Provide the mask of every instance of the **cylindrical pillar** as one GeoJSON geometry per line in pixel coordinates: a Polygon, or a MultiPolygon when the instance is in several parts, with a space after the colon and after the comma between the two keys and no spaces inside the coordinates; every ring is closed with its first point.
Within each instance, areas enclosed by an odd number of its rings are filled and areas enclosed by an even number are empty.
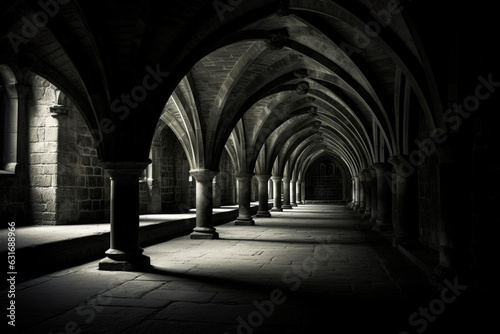
{"type": "Polygon", "coordinates": [[[259,217],[271,217],[269,210],[268,201],[269,203],[268,194],[268,182],[271,176],[269,175],[256,175],[257,181],[258,179],[259,202],[259,208],[256,216],[259,217]]]}
{"type": "Polygon", "coordinates": [[[196,226],[190,236],[191,239],[218,239],[219,236],[212,224],[213,204],[213,199],[212,186],[213,178],[218,172],[204,169],[194,170],[190,171],[190,173],[196,180],[196,226]]]}
{"type": "Polygon", "coordinates": [[[296,183],[297,185],[297,180],[293,179],[290,182],[290,192],[291,190],[290,196],[291,196],[290,200],[290,204],[292,207],[297,206],[297,189],[296,183]]]}
{"type": "Polygon", "coordinates": [[[241,173],[236,175],[238,181],[239,193],[239,214],[235,222],[235,225],[256,225],[251,215],[250,208],[252,180],[253,174],[245,174],[241,173]]]}
{"type": "Polygon", "coordinates": [[[302,203],[305,204],[306,204],[306,190],[305,190],[306,188],[306,184],[304,180],[302,180],[301,185],[301,195],[302,203]]]}
{"type": "Polygon", "coordinates": [[[271,178],[273,182],[274,194],[274,205],[272,209],[270,210],[273,212],[278,212],[283,211],[281,203],[281,189],[282,177],[280,176],[272,176],[271,178]]]}
{"type": "Polygon", "coordinates": [[[213,203],[213,207],[216,208],[220,208],[221,206],[221,192],[220,175],[216,175],[213,179],[212,183],[213,203]]]}
{"type": "Polygon", "coordinates": [[[358,177],[359,201],[359,206],[358,211],[360,214],[364,214],[364,213],[366,206],[365,185],[365,177],[362,171],[356,176],[358,177]]]}
{"type": "Polygon", "coordinates": [[[274,199],[274,191],[273,182],[271,178],[270,178],[268,182],[268,198],[270,199],[274,199]]]}
{"type": "Polygon", "coordinates": [[[285,177],[281,180],[283,180],[283,204],[281,208],[284,209],[292,209],[292,207],[290,204],[290,184],[291,178],[285,177]]]}
{"type": "Polygon", "coordinates": [[[303,204],[302,199],[302,180],[299,179],[297,182],[296,186],[297,196],[297,204],[303,204]]]}
{"type": "Polygon", "coordinates": [[[142,254],[143,250],[139,246],[139,177],[143,171],[150,162],[105,162],[101,164],[110,176],[110,247],[105,253],[107,257],[99,262],[99,270],[124,271],[130,271],[147,268],[150,264],[150,258],[142,254]]]}
{"type": "Polygon", "coordinates": [[[364,179],[364,186],[365,202],[365,206],[364,219],[370,219],[372,212],[372,195],[371,184],[372,186],[371,179],[371,174],[369,170],[365,169],[364,171],[363,169],[364,179]]]}
{"type": "Polygon", "coordinates": [[[354,201],[353,208],[354,210],[358,210],[359,208],[359,178],[358,176],[354,176],[353,178],[353,182],[354,188],[353,186],[354,201]]]}

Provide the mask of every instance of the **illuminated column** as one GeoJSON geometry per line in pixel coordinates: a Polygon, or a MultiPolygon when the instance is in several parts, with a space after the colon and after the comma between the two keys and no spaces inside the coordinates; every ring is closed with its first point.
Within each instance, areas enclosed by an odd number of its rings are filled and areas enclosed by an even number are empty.
{"type": "Polygon", "coordinates": [[[272,209],[271,210],[272,212],[276,212],[283,211],[281,204],[281,189],[282,177],[280,176],[272,176],[271,178],[273,182],[274,194],[274,205],[272,209]]]}
{"type": "Polygon", "coordinates": [[[296,200],[297,192],[296,188],[297,186],[297,180],[292,179],[290,182],[290,186],[291,194],[290,204],[292,207],[297,206],[297,198],[296,200]]]}
{"type": "Polygon", "coordinates": [[[357,175],[358,177],[358,186],[359,192],[358,190],[359,196],[359,207],[358,211],[360,214],[364,214],[366,206],[365,186],[364,185],[365,181],[365,177],[362,171],[357,175]]]}
{"type": "Polygon", "coordinates": [[[259,208],[257,213],[257,217],[271,217],[269,210],[268,204],[269,200],[268,195],[268,182],[271,176],[269,175],[256,175],[257,181],[258,179],[259,202],[259,208]]]}
{"type": "Polygon", "coordinates": [[[251,190],[251,181],[254,174],[237,174],[236,176],[238,180],[239,192],[239,215],[235,221],[235,225],[255,225],[255,223],[251,216],[250,208],[251,190]]]}
{"type": "Polygon", "coordinates": [[[303,204],[302,199],[302,180],[298,180],[296,185],[297,197],[297,204],[303,204]]]}
{"type": "Polygon", "coordinates": [[[213,207],[216,208],[220,208],[221,206],[221,190],[220,179],[220,175],[216,175],[213,179],[212,185],[213,199],[213,207]]]}
{"type": "Polygon", "coordinates": [[[354,210],[358,210],[360,206],[359,180],[359,176],[357,175],[355,176],[354,177],[354,203],[353,208],[354,210]]]}
{"type": "Polygon", "coordinates": [[[283,180],[283,202],[282,209],[292,209],[292,207],[290,204],[290,183],[291,179],[287,177],[284,177],[283,180]]]}
{"type": "Polygon", "coordinates": [[[274,191],[273,182],[271,178],[270,178],[268,182],[268,198],[270,199],[274,199],[274,191]]]}
{"type": "Polygon", "coordinates": [[[217,172],[209,170],[203,169],[201,170],[193,170],[189,172],[196,179],[196,226],[190,236],[191,239],[218,239],[219,236],[212,224],[213,202],[212,185],[213,179],[217,172]]]}
{"type": "Polygon", "coordinates": [[[105,253],[107,257],[99,262],[99,270],[122,271],[129,271],[140,270],[149,267],[150,263],[150,258],[142,254],[143,250],[140,248],[139,229],[139,177],[143,171],[150,162],[103,162],[101,164],[110,177],[110,247],[105,253]]]}

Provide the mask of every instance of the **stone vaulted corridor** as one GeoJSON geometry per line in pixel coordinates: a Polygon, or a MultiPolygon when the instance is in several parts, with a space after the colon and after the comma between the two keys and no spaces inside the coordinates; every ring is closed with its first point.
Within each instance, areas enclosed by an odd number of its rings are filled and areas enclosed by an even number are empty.
{"type": "MultiPolygon", "coordinates": [[[[224,236],[218,240],[194,240],[184,235],[145,249],[151,258],[152,267],[146,272],[97,271],[96,261],[45,275],[19,284],[17,293],[19,333],[187,333],[363,333],[370,331],[385,333],[402,333],[425,329],[429,333],[448,333],[472,324],[479,329],[476,314],[466,307],[470,301],[466,291],[459,288],[456,297],[450,289],[444,295],[428,284],[426,276],[383,237],[366,228],[357,215],[338,205],[304,205],[299,208],[274,214],[272,218],[255,218],[256,226],[239,226],[229,223],[217,227],[224,236]],[[419,315],[409,322],[409,317],[421,307],[429,305],[439,316],[439,320],[427,321],[424,315],[419,315]],[[441,298],[452,300],[444,304],[447,312],[440,312],[441,298]]],[[[485,305],[477,305],[477,312],[485,305]]]]}
{"type": "Polygon", "coordinates": [[[497,15],[493,2],[444,2],[437,5],[418,0],[0,0],[0,256],[5,266],[2,301],[4,323],[11,332],[54,333],[114,332],[233,333],[360,333],[376,331],[402,334],[445,333],[466,327],[476,333],[496,320],[490,300],[495,301],[498,213],[500,178],[500,71],[497,15]]]}

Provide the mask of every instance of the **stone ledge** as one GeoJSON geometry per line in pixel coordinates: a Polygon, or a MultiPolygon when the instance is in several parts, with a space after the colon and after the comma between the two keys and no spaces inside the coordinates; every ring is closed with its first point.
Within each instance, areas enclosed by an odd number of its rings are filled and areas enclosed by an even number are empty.
{"type": "MultiPolygon", "coordinates": [[[[86,230],[84,236],[68,237],[62,234],[58,237],[51,236],[50,240],[28,245],[23,247],[19,246],[16,250],[16,257],[17,281],[22,282],[52,272],[96,260],[105,258],[105,253],[110,245],[110,234],[108,229],[105,233],[101,227],[100,231],[86,230]]],[[[140,228],[140,246],[144,248],[179,236],[191,234],[196,224],[195,210],[191,210],[188,217],[184,215],[176,219],[175,215],[165,215],[164,220],[160,217],[153,219],[142,218],[140,228]]],[[[213,226],[218,226],[235,220],[238,215],[238,205],[214,209],[213,218],[213,226]]],[[[258,204],[252,203],[250,209],[253,216],[258,210],[258,204]]],[[[7,251],[1,251],[0,256],[7,259],[7,251]]],[[[3,281],[0,287],[7,287],[7,281],[3,281]]],[[[16,234],[21,238],[22,233],[20,228],[16,234]]],[[[163,215],[148,215],[157,217],[163,215]]],[[[46,226],[40,226],[41,231],[46,226]]],[[[51,226],[52,230],[58,226],[51,226]]],[[[43,240],[43,235],[38,240],[43,240]]],[[[67,224],[61,226],[67,228],[67,224]]],[[[147,218],[147,215],[140,215],[147,218]]],[[[74,225],[76,229],[79,225],[74,225]]]]}

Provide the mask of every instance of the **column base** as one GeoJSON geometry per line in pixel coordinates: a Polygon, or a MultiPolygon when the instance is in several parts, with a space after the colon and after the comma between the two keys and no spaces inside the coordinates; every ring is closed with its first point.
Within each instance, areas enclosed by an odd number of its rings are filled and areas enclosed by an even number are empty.
{"type": "Polygon", "coordinates": [[[254,220],[250,217],[251,218],[237,217],[236,222],[235,220],[234,225],[239,226],[254,226],[255,224],[254,220]]]}
{"type": "Polygon", "coordinates": [[[215,232],[215,228],[194,228],[193,232],[190,235],[190,239],[208,239],[210,240],[219,239],[219,233],[215,232]]]}
{"type": "Polygon", "coordinates": [[[280,208],[285,209],[292,209],[292,206],[290,205],[282,205],[282,207],[280,208]]]}
{"type": "Polygon", "coordinates": [[[290,205],[293,207],[297,207],[298,206],[297,203],[291,203],[290,205]]]}
{"type": "Polygon", "coordinates": [[[271,217],[271,215],[269,211],[258,211],[256,215],[256,217],[271,217]]]}
{"type": "Polygon", "coordinates": [[[281,212],[284,210],[281,208],[273,207],[271,210],[271,212],[281,212]]]}
{"type": "Polygon", "coordinates": [[[106,252],[107,257],[103,259],[99,262],[98,268],[99,270],[114,271],[136,271],[148,269],[150,266],[150,258],[142,254],[142,249],[140,249],[136,252],[129,253],[113,249],[111,249],[106,252]]]}

